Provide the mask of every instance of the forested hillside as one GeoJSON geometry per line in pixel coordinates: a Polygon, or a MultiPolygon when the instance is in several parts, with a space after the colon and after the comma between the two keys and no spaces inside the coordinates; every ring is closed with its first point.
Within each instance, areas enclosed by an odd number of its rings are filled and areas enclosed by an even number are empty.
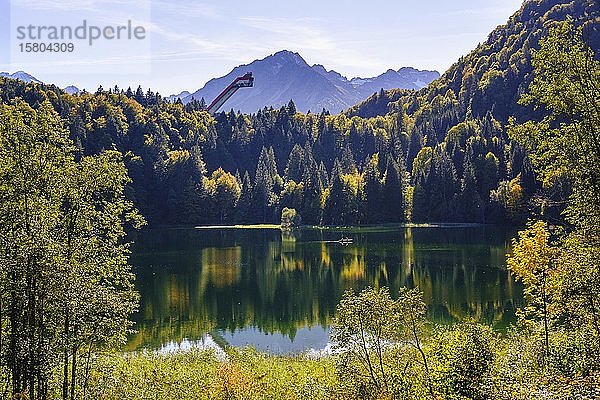
{"type": "MultiPolygon", "coordinates": [[[[279,109],[264,109],[255,114],[220,113],[213,118],[196,102],[170,104],[157,94],[147,91],[115,88],[71,96],[52,86],[25,83],[0,77],[0,101],[9,103],[19,96],[36,109],[47,99],[63,119],[81,155],[96,154],[107,148],[122,152],[132,181],[128,195],[152,224],[186,224],[279,222],[282,208],[295,208],[304,224],[367,224],[411,221],[502,222],[521,219],[541,204],[529,201],[540,189],[525,151],[506,136],[507,124],[512,115],[519,121],[539,118],[544,111],[516,103],[531,81],[531,55],[554,22],[572,18],[576,26],[584,25],[585,37],[594,49],[598,48],[597,22],[600,7],[593,1],[528,1],[505,25],[496,29],[485,43],[460,60],[439,79],[420,91],[385,91],[340,115],[298,113],[293,102],[279,109]]],[[[554,189],[550,194],[556,200],[563,198],[568,188],[554,189]]]]}

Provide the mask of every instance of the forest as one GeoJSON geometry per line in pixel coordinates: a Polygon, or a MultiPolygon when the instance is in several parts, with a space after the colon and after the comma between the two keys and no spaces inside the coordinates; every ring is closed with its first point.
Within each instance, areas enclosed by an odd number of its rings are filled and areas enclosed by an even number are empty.
{"type": "MultiPolygon", "coordinates": [[[[81,156],[97,154],[108,149],[122,153],[132,183],[128,187],[128,195],[150,223],[165,225],[245,224],[279,222],[283,208],[295,209],[303,223],[309,225],[350,225],[407,222],[467,222],[512,223],[525,221],[527,215],[544,212],[557,219],[561,210],[547,206],[560,204],[568,192],[568,188],[555,189],[550,196],[539,196],[542,186],[538,184],[530,160],[521,146],[507,135],[511,116],[518,122],[542,117],[539,109],[518,103],[519,96],[531,81],[531,51],[536,48],[546,23],[571,15],[596,12],[595,5],[578,2],[549,10],[552,1],[535,6],[527,5],[520,15],[492,33],[487,42],[462,59],[438,80],[420,92],[402,91],[381,92],[343,114],[331,115],[325,110],[317,114],[301,114],[296,111],[293,101],[279,110],[263,109],[252,115],[242,115],[232,110],[211,116],[203,110],[202,100],[186,104],[165,102],[159,94],[149,91],[114,88],[71,96],[52,86],[31,86],[8,78],[0,81],[0,96],[5,103],[18,96],[34,107],[48,100],[63,121],[81,156]],[[542,197],[552,197],[552,202],[543,202],[542,197]]],[[[592,48],[597,44],[597,30],[587,17],[574,23],[583,25],[592,48]]]]}
{"type": "Polygon", "coordinates": [[[11,398],[154,398],[159,392],[161,398],[306,398],[597,399],[600,376],[600,273],[600,116],[599,5],[594,1],[536,1],[526,1],[520,10],[471,53],[462,58],[439,79],[420,91],[382,91],[340,115],[297,113],[293,101],[278,110],[267,108],[249,116],[231,111],[210,116],[201,101],[169,103],[152,90],[115,88],[70,96],[54,86],[0,78],[0,396],[11,398]],[[403,288],[394,300],[385,287],[344,294],[330,336],[339,352],[323,358],[273,357],[246,350],[230,349],[225,362],[206,352],[169,357],[148,353],[133,354],[106,353],[124,344],[138,300],[128,254],[127,231],[145,225],[182,225],[280,223],[283,216],[299,225],[354,225],[411,222],[529,223],[513,241],[507,269],[524,285],[526,306],[520,310],[518,323],[503,336],[470,320],[448,327],[429,327],[420,290],[403,288]]]}
{"type": "Polygon", "coordinates": [[[296,112],[293,101],[279,110],[265,109],[249,116],[233,112],[219,113],[213,118],[196,104],[168,103],[152,92],[112,89],[73,97],[52,88],[28,86],[18,81],[5,79],[2,83],[1,92],[6,99],[20,97],[33,107],[47,100],[64,119],[80,156],[94,155],[106,150],[115,150],[121,153],[132,181],[128,188],[128,195],[150,222],[156,224],[195,224],[270,223],[279,222],[282,208],[294,208],[307,225],[347,225],[404,222],[409,221],[502,222],[521,219],[526,212],[526,201],[537,189],[532,168],[522,148],[508,138],[500,123],[489,113],[481,119],[469,119],[455,124],[441,144],[431,144],[432,140],[418,133],[407,134],[416,129],[413,116],[395,113],[368,119],[323,113],[304,115],[296,112]]]}

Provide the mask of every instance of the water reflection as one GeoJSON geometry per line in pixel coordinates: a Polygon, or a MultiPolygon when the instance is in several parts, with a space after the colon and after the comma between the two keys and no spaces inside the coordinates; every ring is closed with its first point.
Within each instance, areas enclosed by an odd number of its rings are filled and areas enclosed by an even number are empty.
{"type": "Polygon", "coordinates": [[[424,293],[430,318],[437,323],[446,323],[471,317],[487,322],[501,329],[514,320],[514,311],[521,296],[521,289],[514,284],[504,266],[510,238],[515,232],[493,227],[438,227],[432,228],[356,229],[342,233],[354,241],[346,247],[337,242],[342,232],[334,230],[304,230],[291,235],[283,235],[277,230],[246,230],[230,229],[208,230],[148,230],[137,235],[132,258],[138,278],[137,285],[141,295],[140,311],[135,317],[137,333],[131,336],[127,349],[162,348],[165,344],[200,340],[208,334],[220,344],[240,345],[249,344],[277,352],[300,351],[310,348],[320,349],[327,340],[328,327],[342,293],[349,288],[358,290],[367,285],[377,287],[388,286],[394,295],[401,286],[419,286],[424,293]]]}

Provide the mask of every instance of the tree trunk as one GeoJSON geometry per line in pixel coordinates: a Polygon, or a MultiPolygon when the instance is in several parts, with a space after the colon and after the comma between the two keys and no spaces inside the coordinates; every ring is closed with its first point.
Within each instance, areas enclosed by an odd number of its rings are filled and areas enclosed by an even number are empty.
{"type": "Polygon", "coordinates": [[[370,358],[367,346],[365,341],[364,334],[364,330],[361,317],[359,314],[359,323],[361,335],[361,338],[362,346],[365,352],[367,364],[368,366],[370,375],[373,382],[378,389],[380,389],[380,385],[376,377],[370,358]]]}
{"type": "MultiPolygon", "coordinates": [[[[74,343],[73,348],[72,361],[71,382],[71,399],[74,400],[75,398],[75,392],[77,379],[76,378],[76,368],[77,358],[76,360],[77,354],[77,347],[74,343]]],[[[77,326],[75,326],[75,331],[74,336],[76,336],[77,328],[77,326]]]]}
{"type": "Polygon", "coordinates": [[[435,398],[433,391],[433,386],[432,386],[430,374],[427,362],[426,356],[420,344],[419,338],[418,338],[416,326],[415,322],[413,318],[411,318],[412,331],[414,338],[415,342],[415,346],[419,352],[422,358],[427,378],[428,386],[429,391],[432,398],[435,398]]]}
{"type": "Polygon", "coordinates": [[[542,290],[543,312],[544,330],[545,346],[544,361],[544,365],[546,365],[546,362],[549,351],[549,331],[548,322],[547,307],[546,290],[545,286],[546,282],[546,274],[544,270],[542,273],[542,290]]]}
{"type": "Polygon", "coordinates": [[[68,400],[68,396],[69,394],[68,390],[69,384],[69,366],[68,343],[69,319],[68,309],[67,311],[66,309],[65,316],[64,329],[65,339],[63,361],[63,375],[62,396],[63,400],[68,400]]]}

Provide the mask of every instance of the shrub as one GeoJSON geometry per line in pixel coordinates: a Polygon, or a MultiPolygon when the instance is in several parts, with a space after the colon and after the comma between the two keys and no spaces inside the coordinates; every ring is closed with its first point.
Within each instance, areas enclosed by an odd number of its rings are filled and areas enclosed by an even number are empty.
{"type": "Polygon", "coordinates": [[[494,349],[497,343],[497,337],[489,327],[475,323],[467,322],[438,333],[434,341],[433,355],[435,380],[437,389],[452,398],[486,399],[490,378],[490,372],[494,358],[494,349]]]}

